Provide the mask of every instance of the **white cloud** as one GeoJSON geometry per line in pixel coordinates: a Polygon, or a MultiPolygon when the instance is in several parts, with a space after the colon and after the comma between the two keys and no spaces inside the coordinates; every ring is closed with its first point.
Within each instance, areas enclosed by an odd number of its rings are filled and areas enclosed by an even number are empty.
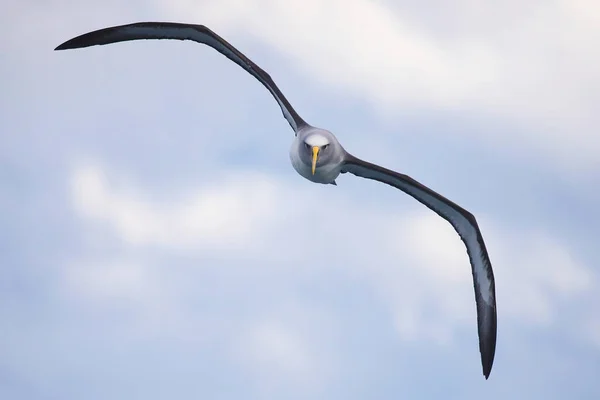
{"type": "Polygon", "coordinates": [[[251,359],[262,368],[267,368],[272,373],[283,373],[290,376],[301,374],[305,374],[311,370],[311,357],[309,348],[302,338],[292,329],[287,328],[274,320],[257,324],[248,334],[248,342],[244,345],[246,351],[251,359]]]}
{"type": "Polygon", "coordinates": [[[529,323],[552,324],[561,320],[560,306],[564,304],[579,304],[586,301],[596,285],[595,276],[592,271],[574,256],[570,250],[554,238],[543,232],[524,232],[526,233],[508,232],[493,232],[497,251],[497,278],[500,298],[502,289],[505,294],[503,299],[505,312],[514,318],[518,318],[529,323]]]}
{"type": "Polygon", "coordinates": [[[232,343],[231,356],[240,365],[246,368],[248,372],[255,380],[259,389],[266,395],[284,387],[300,396],[293,397],[304,397],[318,392],[335,373],[337,360],[335,354],[335,334],[342,333],[335,331],[334,315],[330,315],[324,307],[305,301],[299,301],[283,298],[266,307],[256,315],[246,316],[232,343]]]}
{"type": "MultiPolygon", "coordinates": [[[[597,167],[600,142],[594,133],[598,120],[595,112],[600,84],[600,55],[593,50],[600,44],[600,9],[596,2],[585,0],[529,3],[526,7],[520,2],[474,4],[470,1],[459,2],[443,9],[446,17],[440,20],[435,13],[420,13],[411,5],[392,7],[390,3],[364,0],[302,0],[283,2],[275,0],[200,2],[181,0],[164,3],[163,7],[173,18],[191,20],[209,25],[243,49],[244,37],[256,38],[276,50],[295,67],[309,74],[322,84],[332,86],[373,103],[376,111],[391,116],[413,109],[447,109],[471,115],[492,116],[497,122],[504,119],[521,127],[512,134],[508,130],[479,132],[475,140],[484,139],[511,149],[524,146],[564,166],[575,169],[597,167]],[[446,29],[439,29],[440,25],[452,25],[446,29]]],[[[268,65],[261,65],[275,76],[285,76],[268,65]]]]}
{"type": "Polygon", "coordinates": [[[157,268],[141,257],[131,257],[124,253],[107,257],[89,257],[70,262],[61,270],[65,292],[74,297],[82,306],[101,311],[109,310],[116,315],[126,315],[123,319],[110,328],[113,329],[125,329],[121,332],[135,332],[138,338],[159,334],[163,335],[168,334],[180,340],[189,340],[188,328],[195,323],[182,313],[180,299],[173,295],[168,275],[173,271],[157,268]]]}
{"type": "Polygon", "coordinates": [[[381,2],[360,0],[296,1],[284,3],[270,0],[243,2],[232,0],[221,3],[199,3],[185,1],[171,2],[164,6],[176,15],[192,13],[226,31],[237,32],[248,32],[276,49],[323,82],[344,88],[348,87],[384,105],[399,101],[404,104],[429,104],[431,100],[444,104],[454,104],[458,98],[466,97],[476,92],[480,85],[494,76],[495,61],[483,62],[492,56],[479,43],[459,43],[455,48],[445,48],[427,35],[426,30],[404,21],[381,2]],[[399,93],[394,90],[400,86],[405,90],[399,93]],[[358,21],[365,29],[356,29],[358,21]],[[472,56],[477,63],[467,62],[472,56]],[[360,48],[360,57],[355,56],[360,48]]]}
{"type": "Polygon", "coordinates": [[[142,301],[154,294],[154,289],[148,280],[148,276],[140,265],[136,263],[127,263],[119,260],[114,262],[97,263],[78,263],[70,266],[67,276],[68,282],[72,289],[87,297],[93,297],[112,298],[120,300],[142,301]]]}
{"type": "Polygon", "coordinates": [[[121,239],[132,245],[156,245],[171,248],[238,249],[242,248],[249,250],[261,243],[253,239],[262,237],[258,233],[271,223],[278,200],[273,181],[263,175],[239,172],[230,176],[222,176],[222,180],[205,186],[200,190],[186,195],[167,205],[152,200],[150,196],[138,193],[136,188],[123,181],[121,185],[112,184],[102,169],[92,166],[85,166],[76,170],[71,181],[72,197],[76,210],[87,219],[101,221],[110,226],[121,239]]]}

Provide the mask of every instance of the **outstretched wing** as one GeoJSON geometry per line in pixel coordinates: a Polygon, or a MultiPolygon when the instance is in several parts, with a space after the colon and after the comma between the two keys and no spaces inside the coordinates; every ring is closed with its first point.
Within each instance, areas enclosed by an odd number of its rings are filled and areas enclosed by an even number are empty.
{"type": "Polygon", "coordinates": [[[102,45],[125,41],[145,39],[163,39],[190,40],[210,46],[236,63],[252,75],[268,89],[280,106],[284,116],[295,132],[307,124],[296,112],[268,74],[243,54],[225,40],[205,26],[189,24],[165,22],[142,22],[101,29],[81,35],[67,41],[59,46],[54,50],[60,50],[87,47],[95,45],[102,45]]]}
{"type": "Polygon", "coordinates": [[[342,172],[348,172],[357,176],[378,181],[392,186],[408,194],[435,212],[450,223],[459,235],[466,246],[472,270],[477,311],[479,344],[484,377],[488,378],[492,368],[496,347],[497,325],[495,282],[492,268],[480,229],[475,218],[470,212],[406,175],[401,174],[367,162],[347,154],[342,167],[342,172]]]}

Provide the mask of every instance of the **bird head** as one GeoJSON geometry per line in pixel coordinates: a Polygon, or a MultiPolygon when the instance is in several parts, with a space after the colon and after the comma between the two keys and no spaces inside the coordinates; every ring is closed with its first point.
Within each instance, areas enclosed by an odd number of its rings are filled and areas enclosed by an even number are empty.
{"type": "Polygon", "coordinates": [[[312,168],[312,173],[314,176],[317,164],[322,165],[327,164],[331,159],[333,154],[334,140],[332,140],[322,133],[314,133],[305,138],[303,143],[304,147],[302,150],[311,162],[312,168]]]}

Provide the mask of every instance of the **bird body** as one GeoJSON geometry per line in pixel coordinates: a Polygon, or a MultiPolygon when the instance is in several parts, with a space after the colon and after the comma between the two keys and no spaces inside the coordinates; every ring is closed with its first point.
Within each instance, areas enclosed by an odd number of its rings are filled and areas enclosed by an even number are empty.
{"type": "Polygon", "coordinates": [[[336,185],[335,180],[341,172],[342,163],[345,156],[346,152],[337,139],[331,132],[323,129],[307,126],[300,130],[293,140],[290,150],[290,158],[292,165],[297,172],[303,177],[314,183],[329,184],[336,185]],[[314,175],[312,170],[313,152],[316,152],[315,168],[314,175]]]}
{"type": "Polygon", "coordinates": [[[101,29],[78,36],[58,46],[56,50],[71,49],[141,39],[163,39],[190,40],[210,46],[240,66],[267,88],[279,105],[284,116],[295,134],[289,153],[292,166],[303,177],[315,183],[336,185],[336,179],[342,173],[349,173],[356,176],[381,182],[400,190],[409,195],[439,215],[451,224],[465,245],[471,266],[475,294],[479,343],[483,373],[487,380],[490,374],[495,354],[497,326],[495,282],[494,275],[485,244],[475,217],[465,209],[408,176],[362,160],[347,152],[331,132],[310,125],[300,117],[268,74],[233,46],[206,26],[167,22],[142,22],[101,29]]]}

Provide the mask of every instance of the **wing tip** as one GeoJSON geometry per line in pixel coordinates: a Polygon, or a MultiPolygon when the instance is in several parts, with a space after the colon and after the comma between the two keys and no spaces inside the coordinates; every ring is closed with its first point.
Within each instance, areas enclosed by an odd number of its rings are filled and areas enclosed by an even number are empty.
{"type": "Polygon", "coordinates": [[[55,48],[54,47],[54,51],[58,51],[68,49],[70,49],[67,44],[69,42],[64,42],[66,43],[63,43],[55,48]]]}
{"type": "Polygon", "coordinates": [[[492,369],[494,361],[495,356],[496,342],[496,335],[495,324],[493,331],[494,332],[493,336],[488,344],[487,349],[482,345],[480,349],[481,355],[481,359],[483,374],[486,380],[488,379],[492,369]]]}
{"type": "Polygon", "coordinates": [[[61,44],[54,49],[56,51],[86,47],[93,45],[95,43],[86,42],[85,38],[89,37],[89,34],[83,34],[85,35],[78,36],[67,41],[61,44]]]}
{"type": "Polygon", "coordinates": [[[484,365],[483,368],[483,375],[487,381],[491,373],[492,366],[492,362],[491,361],[488,365],[484,365]]]}
{"type": "Polygon", "coordinates": [[[111,34],[116,30],[124,27],[131,26],[139,24],[138,22],[133,24],[110,27],[96,30],[79,35],[68,40],[56,47],[54,50],[62,50],[80,48],[88,47],[92,46],[97,45],[107,44],[113,42],[105,37],[111,34]]]}
{"type": "Polygon", "coordinates": [[[484,357],[482,360],[483,374],[486,380],[489,378],[493,365],[494,357],[493,352],[490,357],[484,357]]]}
{"type": "Polygon", "coordinates": [[[495,303],[493,309],[489,311],[488,315],[490,314],[491,320],[487,320],[487,329],[481,329],[483,325],[483,321],[480,321],[479,332],[480,339],[479,343],[481,358],[481,363],[484,376],[486,380],[488,379],[492,369],[495,357],[497,338],[497,317],[495,303]]]}

